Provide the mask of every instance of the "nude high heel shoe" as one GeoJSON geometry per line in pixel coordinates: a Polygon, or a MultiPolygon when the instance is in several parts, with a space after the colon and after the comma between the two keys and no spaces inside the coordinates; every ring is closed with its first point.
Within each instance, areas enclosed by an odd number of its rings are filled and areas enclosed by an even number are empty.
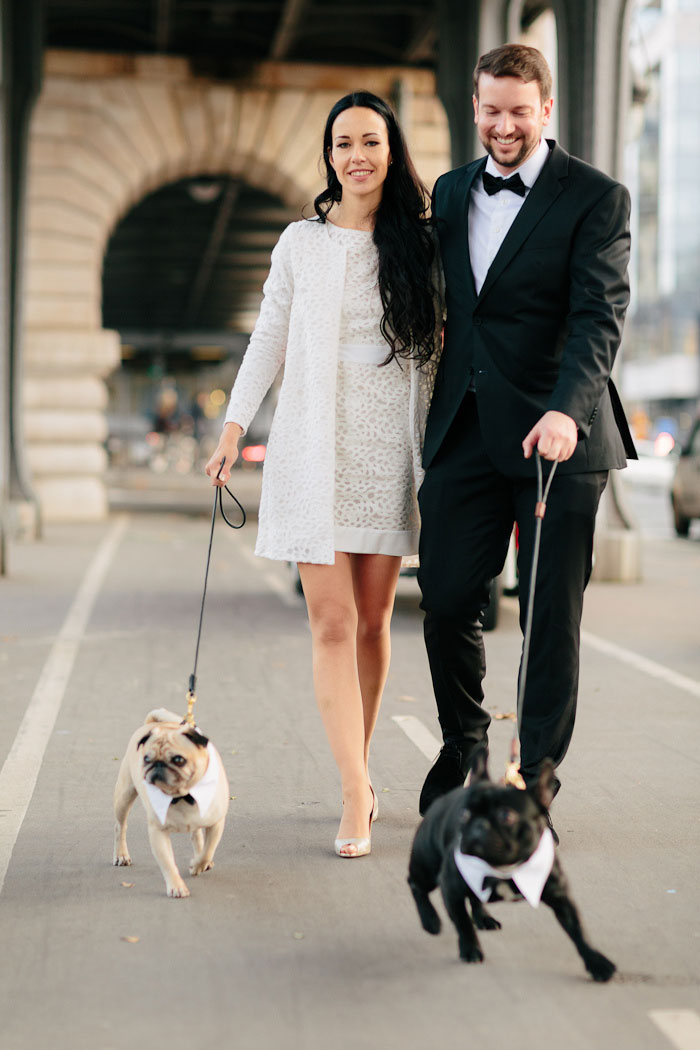
{"type": "Polygon", "coordinates": [[[376,793],[370,784],[370,789],[372,793],[373,803],[369,818],[369,834],[367,837],[335,839],[335,852],[340,858],[351,859],[369,855],[371,851],[371,828],[373,820],[376,819],[377,805],[376,793]]]}
{"type": "Polygon", "coordinates": [[[370,781],[370,790],[372,791],[373,799],[373,805],[370,822],[370,825],[376,821],[378,817],[378,799],[377,795],[374,790],[372,783],[370,781]]]}

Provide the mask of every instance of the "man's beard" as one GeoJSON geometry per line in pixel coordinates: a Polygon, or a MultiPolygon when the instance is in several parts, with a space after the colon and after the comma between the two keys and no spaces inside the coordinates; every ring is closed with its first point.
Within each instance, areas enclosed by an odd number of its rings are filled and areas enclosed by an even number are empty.
{"type": "Polygon", "coordinates": [[[499,159],[496,155],[496,150],[490,137],[485,140],[482,140],[482,144],[494,161],[502,167],[511,169],[519,166],[535,151],[540,140],[540,135],[535,140],[522,140],[521,148],[513,159],[507,161],[499,159]]]}

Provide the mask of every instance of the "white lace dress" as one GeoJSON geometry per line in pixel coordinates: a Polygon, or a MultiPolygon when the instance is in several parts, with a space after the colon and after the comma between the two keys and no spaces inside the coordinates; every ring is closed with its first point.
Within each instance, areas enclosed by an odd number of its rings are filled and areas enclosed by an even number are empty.
{"type": "Polygon", "coordinates": [[[341,310],[336,391],[334,530],[334,549],[345,552],[405,555],[417,552],[419,525],[410,422],[411,368],[403,358],[382,366],[390,350],[379,329],[383,311],[378,286],[378,257],[371,232],[336,227],[329,223],[329,234],[346,249],[346,268],[341,310]]]}
{"type": "MultiPolygon", "coordinates": [[[[346,393],[340,400],[342,430],[336,418],[341,313],[349,245],[356,244],[367,261],[358,267],[359,279],[368,292],[353,317],[369,317],[368,300],[378,304],[376,277],[368,278],[376,267],[373,241],[367,234],[340,230],[328,223],[302,220],[287,226],[274,250],[259,317],[235,381],[225,419],[238,424],[245,432],[282,366],[283,376],[267,446],[255,552],[265,558],[333,565],[339,545],[335,535],[336,471],[336,431],[340,433],[340,453],[350,465],[340,469],[342,527],[399,535],[399,554],[414,544],[406,535],[414,532],[418,519],[400,510],[408,492],[417,491],[422,481],[422,439],[440,352],[441,312],[437,303],[434,353],[427,365],[419,368],[415,360],[382,368],[346,362],[341,371],[346,393]],[[402,483],[406,452],[403,434],[412,445],[412,487],[402,483]],[[378,427],[363,438],[355,453],[352,449],[355,428],[378,427]],[[397,514],[385,515],[390,504],[399,507],[397,514]],[[410,391],[407,402],[402,400],[403,391],[410,391]],[[397,423],[389,425],[389,411],[397,423]]],[[[389,352],[378,331],[378,324],[360,346],[381,346],[383,360],[389,352]]],[[[355,298],[357,279],[346,284],[355,298]]]]}

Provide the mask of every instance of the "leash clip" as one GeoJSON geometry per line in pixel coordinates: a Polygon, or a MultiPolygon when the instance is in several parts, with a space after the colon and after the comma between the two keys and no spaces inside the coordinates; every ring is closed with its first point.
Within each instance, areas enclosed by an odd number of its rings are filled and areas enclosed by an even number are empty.
{"type": "Polygon", "coordinates": [[[193,715],[193,708],[197,698],[195,693],[190,689],[187,693],[186,697],[187,701],[187,711],[185,716],[185,720],[190,726],[195,727],[195,721],[193,715]]]}

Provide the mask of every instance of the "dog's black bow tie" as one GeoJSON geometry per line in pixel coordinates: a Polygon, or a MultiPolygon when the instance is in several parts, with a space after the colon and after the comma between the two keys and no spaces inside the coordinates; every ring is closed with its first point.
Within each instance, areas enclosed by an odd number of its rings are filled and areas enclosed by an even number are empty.
{"type": "Polygon", "coordinates": [[[176,796],[172,798],[172,804],[176,804],[182,801],[184,801],[191,805],[195,805],[195,800],[193,796],[189,793],[184,796],[176,796]]]}
{"type": "Polygon", "coordinates": [[[485,170],[482,176],[484,189],[489,196],[493,195],[504,189],[512,191],[523,198],[526,194],[528,189],[517,172],[513,175],[506,179],[494,176],[485,170]]]}

